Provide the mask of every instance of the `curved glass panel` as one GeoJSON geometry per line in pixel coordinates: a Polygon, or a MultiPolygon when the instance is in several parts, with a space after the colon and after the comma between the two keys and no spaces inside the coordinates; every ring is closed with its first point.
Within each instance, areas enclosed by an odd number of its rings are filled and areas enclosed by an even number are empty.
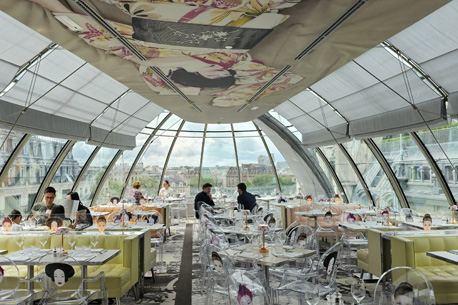
{"type": "Polygon", "coordinates": [[[390,206],[398,210],[401,208],[397,197],[385,173],[377,160],[363,140],[353,140],[353,141],[347,142],[343,144],[356,164],[364,179],[374,199],[379,198],[381,199],[381,207],[390,206]]]}
{"type": "Polygon", "coordinates": [[[77,142],[72,148],[60,166],[52,180],[52,185],[56,190],[57,199],[65,198],[67,193],[70,192],[74,184],[84,165],[87,161],[91,154],[94,150],[95,146],[87,144],[83,142],[77,142]]]}
{"type": "Polygon", "coordinates": [[[435,137],[440,144],[440,147],[434,138],[428,130],[418,131],[417,134],[426,146],[433,157],[446,180],[456,201],[458,201],[458,120],[454,119],[450,125],[432,129],[435,137]],[[451,165],[448,159],[450,159],[451,165]]]}
{"type": "Polygon", "coordinates": [[[368,205],[370,201],[368,199],[365,192],[363,187],[359,181],[357,174],[353,170],[353,169],[342,151],[338,145],[331,145],[320,148],[334,169],[343,187],[348,198],[349,203],[353,203],[365,205],[368,205]]]}
{"type": "Polygon", "coordinates": [[[0,169],[2,169],[5,164],[12,153],[24,135],[24,134],[19,132],[13,131],[9,134],[8,138],[6,138],[8,134],[9,130],[7,129],[0,129],[0,169]]]}
{"type": "Polygon", "coordinates": [[[91,201],[94,195],[96,189],[100,181],[108,166],[117,152],[118,150],[110,148],[102,147],[97,154],[87,169],[83,174],[83,176],[76,190],[79,194],[81,201],[86,202],[91,201]]]}
{"type": "Polygon", "coordinates": [[[123,152],[110,172],[103,186],[97,201],[96,205],[103,204],[107,203],[107,199],[114,197],[120,197],[123,187],[124,187],[126,178],[139,152],[149,136],[143,134],[139,134],[136,138],[136,148],[132,150],[123,152]]]}
{"type": "Polygon", "coordinates": [[[442,189],[425,158],[409,134],[399,134],[381,138],[381,137],[373,139],[384,155],[394,172],[403,189],[410,207],[421,212],[432,212],[437,211],[448,205],[448,203],[442,189]]]}
{"type": "MultiPolygon", "coordinates": [[[[329,181],[331,181],[332,186],[333,188],[333,192],[336,194],[340,192],[340,191],[337,186],[337,184],[331,171],[328,167],[325,162],[315,150],[315,149],[308,148],[309,151],[318,163],[321,168],[325,174],[329,181]]],[[[306,195],[310,195],[308,194],[303,194],[306,195]]]]}
{"type": "Polygon", "coordinates": [[[8,171],[6,178],[3,182],[2,193],[0,196],[0,208],[5,215],[13,209],[17,209],[23,213],[28,213],[34,202],[39,186],[46,175],[50,167],[66,142],[66,140],[51,138],[40,136],[32,136],[23,148],[21,153],[17,157],[8,171]]]}

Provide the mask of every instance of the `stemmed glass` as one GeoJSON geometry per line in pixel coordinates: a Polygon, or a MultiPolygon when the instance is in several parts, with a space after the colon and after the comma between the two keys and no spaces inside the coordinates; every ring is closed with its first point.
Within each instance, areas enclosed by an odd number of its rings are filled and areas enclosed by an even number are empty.
{"type": "Polygon", "coordinates": [[[351,289],[351,293],[353,297],[357,303],[358,305],[364,299],[366,292],[366,290],[364,280],[358,277],[354,277],[352,280],[351,289]]]}
{"type": "Polygon", "coordinates": [[[75,245],[76,241],[76,235],[74,234],[68,234],[67,239],[68,242],[71,247],[71,250],[73,250],[73,246],[75,245]]]}
{"type": "Polygon", "coordinates": [[[22,234],[20,234],[16,236],[16,244],[18,245],[20,252],[22,247],[22,246],[24,242],[24,235],[22,234]]]}
{"type": "Polygon", "coordinates": [[[96,244],[97,246],[99,239],[99,235],[97,234],[93,234],[95,235],[91,235],[90,240],[90,241],[94,248],[95,250],[96,244]]]}
{"type": "Polygon", "coordinates": [[[43,235],[39,235],[38,240],[39,238],[40,245],[41,243],[43,250],[48,240],[48,236],[44,234],[43,235]]]}
{"type": "Polygon", "coordinates": [[[319,289],[318,285],[307,285],[305,289],[305,298],[308,305],[315,305],[319,302],[320,298],[319,289]]]}

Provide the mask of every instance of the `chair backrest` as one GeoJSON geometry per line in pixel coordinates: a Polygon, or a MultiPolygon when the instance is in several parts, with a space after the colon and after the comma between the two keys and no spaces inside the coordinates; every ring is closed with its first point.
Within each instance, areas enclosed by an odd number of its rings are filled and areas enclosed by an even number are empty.
{"type": "Polygon", "coordinates": [[[124,222],[127,223],[129,222],[129,217],[126,210],[117,210],[112,212],[106,217],[107,221],[107,222],[111,222],[115,224],[120,224],[122,220],[122,217],[124,217],[124,222]]]}
{"type": "Polygon", "coordinates": [[[416,269],[409,267],[402,266],[393,268],[382,274],[375,287],[374,294],[374,305],[397,304],[402,304],[425,305],[436,304],[435,301],[434,291],[431,283],[425,275],[416,269]]]}
{"type": "Polygon", "coordinates": [[[318,263],[318,275],[319,283],[322,287],[326,288],[330,288],[334,285],[337,273],[337,261],[340,252],[342,248],[342,244],[340,242],[335,244],[322,254],[318,263]]]}
{"type": "Polygon", "coordinates": [[[287,239],[286,244],[289,245],[293,245],[296,238],[297,232],[297,227],[302,223],[298,220],[296,220],[287,227],[285,231],[287,236],[287,239]]]}
{"type": "MultiPolygon", "coordinates": [[[[81,290],[81,284],[82,280],[81,277],[76,277],[75,274],[77,270],[81,270],[78,260],[73,257],[68,255],[64,256],[54,256],[54,254],[46,254],[37,261],[36,272],[41,272],[41,281],[40,283],[44,293],[44,298],[57,301],[62,301],[74,299],[79,299],[82,297],[81,290]]],[[[86,253],[83,255],[91,255],[86,253]]]]}
{"type": "Polygon", "coordinates": [[[19,286],[20,280],[20,273],[18,268],[14,262],[7,257],[0,255],[0,300],[12,299],[16,299],[16,292],[19,286]]]}
{"type": "Polygon", "coordinates": [[[270,304],[266,291],[261,282],[255,275],[244,270],[237,270],[230,275],[229,293],[231,300],[230,304],[234,304],[243,305],[248,304],[259,305],[270,304]]]}
{"type": "Polygon", "coordinates": [[[310,249],[316,250],[316,236],[315,232],[310,226],[304,225],[300,225],[296,227],[295,226],[296,235],[294,241],[293,246],[297,248],[310,249]]]}

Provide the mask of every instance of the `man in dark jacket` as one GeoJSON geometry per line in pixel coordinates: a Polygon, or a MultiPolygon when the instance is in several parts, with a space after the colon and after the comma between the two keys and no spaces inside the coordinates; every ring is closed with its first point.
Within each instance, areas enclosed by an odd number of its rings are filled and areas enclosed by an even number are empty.
{"type": "Polygon", "coordinates": [[[253,211],[253,209],[257,206],[256,201],[256,197],[250,193],[249,194],[246,190],[246,184],[244,183],[239,183],[237,186],[239,195],[237,198],[237,202],[243,206],[243,209],[253,211]]]}
{"type": "Polygon", "coordinates": [[[203,191],[197,194],[195,198],[195,203],[194,205],[196,218],[199,219],[199,215],[198,212],[200,208],[200,204],[202,204],[198,202],[204,202],[211,206],[215,206],[214,202],[212,198],[211,191],[212,185],[209,183],[205,183],[203,186],[203,191]]]}

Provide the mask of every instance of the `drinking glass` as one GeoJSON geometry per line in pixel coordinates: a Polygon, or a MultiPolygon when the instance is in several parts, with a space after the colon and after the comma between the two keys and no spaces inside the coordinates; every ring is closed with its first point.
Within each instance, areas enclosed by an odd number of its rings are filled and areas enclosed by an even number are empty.
{"type": "Polygon", "coordinates": [[[94,248],[95,249],[97,244],[98,244],[99,239],[99,235],[97,234],[93,234],[95,235],[91,235],[90,240],[90,241],[94,248]]]}
{"type": "Polygon", "coordinates": [[[305,298],[308,305],[315,305],[319,302],[320,298],[318,285],[307,285],[305,289],[305,298]]]}
{"type": "Polygon", "coordinates": [[[394,298],[392,293],[384,291],[385,292],[381,292],[378,304],[376,305],[383,305],[394,304],[394,298]]]}
{"type": "Polygon", "coordinates": [[[351,293],[353,297],[357,303],[358,305],[364,299],[366,292],[364,280],[360,278],[356,277],[352,279],[351,289],[351,293]]]}
{"type": "Polygon", "coordinates": [[[16,244],[18,245],[19,249],[20,251],[21,249],[21,248],[24,242],[24,235],[22,234],[20,234],[16,236],[16,244]]]}
{"type": "Polygon", "coordinates": [[[75,245],[76,241],[76,235],[74,234],[68,234],[67,239],[68,242],[71,247],[71,250],[73,250],[73,246],[75,245]]]}
{"type": "Polygon", "coordinates": [[[43,250],[48,240],[48,236],[46,235],[39,235],[38,240],[39,238],[40,245],[41,243],[43,250]]]}

